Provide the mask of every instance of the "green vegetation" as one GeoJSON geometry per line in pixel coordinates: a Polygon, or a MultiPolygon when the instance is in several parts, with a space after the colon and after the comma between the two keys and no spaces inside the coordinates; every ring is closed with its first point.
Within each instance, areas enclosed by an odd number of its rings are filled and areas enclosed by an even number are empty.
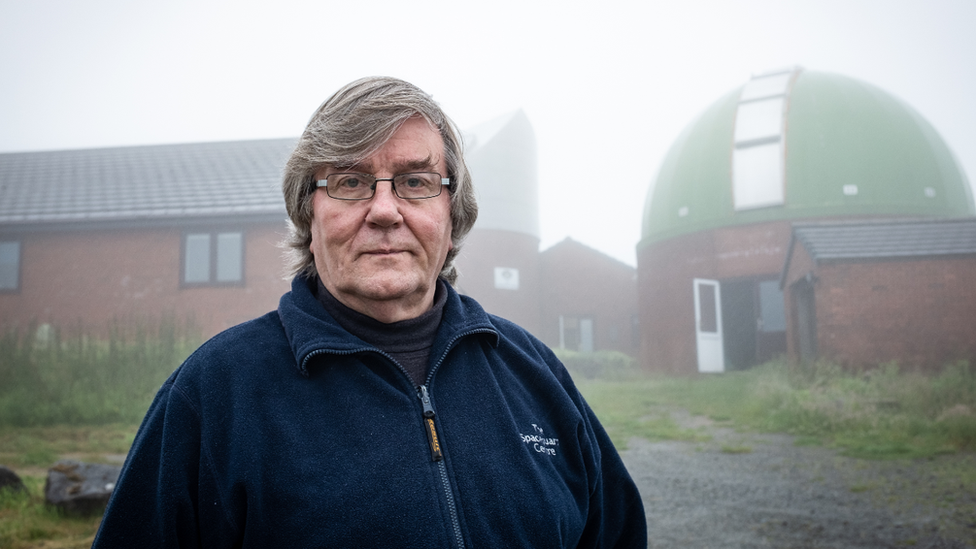
{"type": "Polygon", "coordinates": [[[106,331],[107,337],[96,337],[80,326],[72,337],[63,337],[59,331],[47,325],[28,330],[9,330],[0,337],[0,426],[93,425],[120,422],[130,423],[140,421],[159,386],[200,341],[191,323],[179,324],[171,318],[157,321],[114,322],[106,331]]]}
{"type": "Polygon", "coordinates": [[[0,427],[0,464],[16,469],[29,468],[45,469],[66,455],[88,462],[105,462],[107,456],[113,455],[120,456],[126,454],[134,439],[139,422],[88,426],[10,427],[0,427]]]}
{"type": "Polygon", "coordinates": [[[582,393],[597,415],[616,446],[621,449],[626,448],[626,442],[632,437],[644,438],[648,440],[666,440],[703,441],[708,437],[697,430],[680,428],[671,416],[668,410],[660,406],[662,396],[657,383],[647,380],[624,382],[608,382],[600,380],[582,380],[578,382],[582,393]]]}
{"type": "Polygon", "coordinates": [[[721,448],[721,452],[729,454],[742,454],[751,453],[753,449],[749,446],[741,445],[723,445],[721,448]]]}
{"type": "Polygon", "coordinates": [[[600,351],[588,353],[578,352],[562,349],[555,349],[555,354],[576,379],[598,379],[606,381],[625,381],[639,379],[642,375],[635,359],[624,353],[616,351],[600,351]]]}
{"type": "Polygon", "coordinates": [[[38,547],[53,549],[77,549],[90,547],[101,517],[79,518],[62,516],[56,509],[44,505],[43,490],[44,478],[26,475],[23,479],[27,492],[17,492],[5,489],[0,491],[0,547],[11,549],[38,547]]]}
{"type": "Polygon", "coordinates": [[[117,322],[104,331],[104,338],[78,327],[70,337],[47,326],[18,331],[11,330],[0,336],[0,463],[18,470],[28,492],[0,491],[0,547],[13,549],[30,547],[63,548],[90,547],[101,517],[82,518],[66,517],[44,503],[43,489],[47,468],[65,456],[89,462],[102,462],[127,453],[142,418],[158,388],[201,340],[191,323],[180,324],[170,319],[158,321],[117,322]]]}
{"type": "Polygon", "coordinates": [[[900,371],[897,365],[889,364],[866,371],[851,371],[832,364],[790,365],[783,362],[774,362],[741,372],[680,378],[646,377],[624,382],[585,379],[577,375],[580,388],[617,444],[623,447],[630,437],[687,439],[694,435],[677,428],[674,436],[654,426],[662,422],[662,405],[684,408],[696,415],[708,417],[715,421],[730,421],[738,429],[794,434],[801,445],[816,443],[839,448],[845,455],[867,458],[916,458],[976,449],[976,371],[966,362],[949,365],[936,375],[900,371]]]}
{"type": "MultiPolygon", "coordinates": [[[[901,371],[894,364],[856,373],[825,363],[798,367],[777,361],[745,371],[686,377],[642,376],[634,360],[619,353],[559,353],[618,448],[625,448],[629,438],[706,442],[710,436],[696,424],[716,422],[739,429],[794,434],[797,444],[834,446],[850,456],[873,458],[915,458],[957,453],[939,458],[925,486],[889,486],[872,480],[852,485],[851,490],[892,498],[905,491],[922,492],[933,501],[944,501],[961,486],[976,486],[976,469],[967,453],[976,449],[976,371],[967,363],[952,364],[935,376],[901,371]],[[676,422],[677,409],[685,409],[693,415],[676,422]]],[[[66,338],[36,330],[28,336],[9,333],[0,339],[0,462],[19,471],[28,489],[27,493],[0,492],[0,547],[76,548],[90,546],[100,518],[66,518],[44,505],[42,492],[46,468],[64,456],[91,462],[106,461],[114,454],[125,454],[156,389],[199,341],[186,329],[167,321],[154,326],[114,330],[106,340],[87,336],[66,338]]],[[[720,451],[732,454],[752,452],[751,446],[725,444],[720,451]]],[[[971,506],[960,506],[959,513],[971,512],[971,506]]]]}
{"type": "Polygon", "coordinates": [[[43,492],[47,469],[57,460],[66,456],[88,462],[105,462],[111,454],[122,455],[128,451],[137,430],[138,424],[114,424],[94,426],[12,427],[0,428],[0,463],[17,470],[27,489],[26,493],[0,489],[0,547],[12,549],[35,547],[72,549],[90,547],[101,520],[100,516],[86,518],[65,516],[45,504],[43,492]]]}

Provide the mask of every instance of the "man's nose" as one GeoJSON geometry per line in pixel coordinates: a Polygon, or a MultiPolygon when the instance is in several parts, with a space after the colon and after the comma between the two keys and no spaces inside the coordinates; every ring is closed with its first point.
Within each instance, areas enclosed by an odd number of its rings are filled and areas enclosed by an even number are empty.
{"type": "Polygon", "coordinates": [[[374,195],[370,201],[366,220],[370,223],[381,226],[390,226],[399,223],[402,219],[399,208],[401,204],[402,200],[397,197],[393,189],[393,182],[389,180],[381,179],[375,183],[376,186],[374,195]]]}

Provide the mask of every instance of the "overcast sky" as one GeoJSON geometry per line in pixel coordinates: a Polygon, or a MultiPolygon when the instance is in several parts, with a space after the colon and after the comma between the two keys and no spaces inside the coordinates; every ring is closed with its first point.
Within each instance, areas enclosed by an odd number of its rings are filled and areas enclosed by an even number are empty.
{"type": "Polygon", "coordinates": [[[533,124],[538,144],[543,249],[569,236],[634,265],[643,204],[663,156],[678,133],[712,102],[759,72],[792,65],[850,76],[877,85],[915,107],[938,129],[972,180],[976,172],[976,2],[969,0],[722,1],[560,2],[428,2],[191,0],[0,0],[0,152],[299,136],[312,111],[338,87],[361,76],[381,74],[405,78],[431,93],[463,130],[521,107],[533,124]]]}

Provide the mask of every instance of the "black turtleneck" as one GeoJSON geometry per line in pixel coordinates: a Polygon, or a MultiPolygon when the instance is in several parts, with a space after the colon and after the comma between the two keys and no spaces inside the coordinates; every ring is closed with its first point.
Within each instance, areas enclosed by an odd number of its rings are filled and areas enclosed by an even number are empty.
{"type": "Polygon", "coordinates": [[[428,362],[432,346],[440,323],[447,294],[442,280],[438,278],[432,308],[415,318],[391,323],[384,323],[353,310],[339,302],[324,286],[320,279],[317,279],[317,299],[342,328],[366,342],[391,355],[397,363],[403,367],[416,387],[424,384],[428,369],[428,362]]]}

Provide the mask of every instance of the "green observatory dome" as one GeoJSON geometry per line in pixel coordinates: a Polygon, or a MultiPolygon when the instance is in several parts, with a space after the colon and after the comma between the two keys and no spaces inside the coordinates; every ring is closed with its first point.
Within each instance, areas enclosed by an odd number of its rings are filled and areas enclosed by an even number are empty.
{"type": "Polygon", "coordinates": [[[792,69],[759,75],[740,88],[720,98],[683,131],[666,156],[644,206],[641,246],[677,236],[720,227],[775,221],[818,218],[913,217],[951,217],[976,215],[970,184],[955,157],[933,127],[911,107],[879,88],[855,79],[833,74],[792,69]]]}

